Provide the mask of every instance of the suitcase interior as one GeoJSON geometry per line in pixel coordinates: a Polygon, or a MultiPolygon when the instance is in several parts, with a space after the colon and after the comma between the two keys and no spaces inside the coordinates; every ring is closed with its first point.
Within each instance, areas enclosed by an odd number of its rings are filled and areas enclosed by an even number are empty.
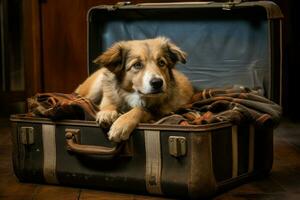
{"type": "MultiPolygon", "coordinates": [[[[169,136],[183,136],[187,138],[187,156],[176,159],[169,155],[168,145],[161,145],[162,162],[161,177],[161,189],[165,195],[180,197],[192,196],[197,197],[208,196],[240,182],[256,174],[267,174],[272,167],[273,155],[273,127],[262,127],[254,130],[250,124],[236,127],[238,134],[237,145],[233,148],[233,125],[229,123],[221,123],[209,125],[188,126],[140,124],[133,134],[127,145],[129,150],[116,159],[99,159],[93,156],[82,157],[68,152],[65,147],[65,132],[66,128],[80,129],[80,139],[82,144],[112,146],[105,136],[105,131],[100,129],[94,122],[68,120],[59,122],[52,122],[46,119],[37,119],[18,115],[11,118],[13,123],[14,161],[15,173],[21,181],[43,182],[75,186],[147,193],[149,191],[145,185],[145,176],[146,164],[144,138],[147,131],[160,131],[160,140],[162,144],[167,144],[169,136]],[[203,152],[210,151],[213,176],[208,178],[204,176],[200,182],[208,182],[213,179],[213,187],[203,185],[204,191],[199,190],[197,194],[190,194],[189,181],[193,179],[190,175],[193,163],[189,159],[194,147],[194,141],[207,141],[211,146],[204,148],[203,152]],[[40,133],[46,124],[56,126],[56,148],[57,146],[55,176],[45,177],[45,161],[43,150],[43,139],[40,133]],[[20,127],[34,126],[34,133],[35,143],[31,146],[18,145],[22,142],[20,127]],[[183,172],[179,177],[178,171],[183,172]],[[234,155],[233,151],[239,152],[234,155]]],[[[281,90],[281,70],[280,41],[281,15],[276,5],[270,2],[258,3],[249,3],[245,2],[231,7],[223,3],[197,3],[143,4],[120,6],[99,6],[91,8],[87,16],[88,24],[88,70],[90,74],[99,67],[91,63],[95,58],[115,42],[123,40],[152,38],[158,36],[165,36],[169,38],[188,54],[188,61],[186,65],[178,64],[177,68],[187,75],[196,89],[241,85],[252,88],[259,87],[263,89],[265,96],[279,103],[281,90]]],[[[207,171],[204,164],[198,163],[198,170],[207,171]]],[[[207,160],[207,154],[198,154],[202,160],[207,160]]],[[[149,193],[160,194],[154,191],[149,193]]]]}
{"type": "Polygon", "coordinates": [[[141,4],[119,7],[114,9],[110,6],[101,6],[90,9],[88,16],[88,70],[90,74],[98,68],[92,61],[115,42],[122,40],[143,39],[164,36],[169,38],[183,50],[188,54],[187,64],[178,64],[177,68],[187,75],[192,82],[195,88],[199,89],[237,85],[241,85],[252,88],[259,87],[264,90],[264,95],[279,103],[280,97],[281,64],[280,48],[276,48],[280,45],[279,34],[280,30],[280,13],[277,6],[271,2],[266,3],[268,10],[263,4],[246,2],[235,6],[231,10],[224,9],[224,3],[158,4],[141,4]]]}

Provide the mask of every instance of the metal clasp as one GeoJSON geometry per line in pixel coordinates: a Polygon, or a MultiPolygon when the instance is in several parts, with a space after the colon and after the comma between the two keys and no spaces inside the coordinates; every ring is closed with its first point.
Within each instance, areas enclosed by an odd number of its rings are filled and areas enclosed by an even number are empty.
{"type": "Polygon", "coordinates": [[[169,151],[170,155],[174,156],[175,157],[185,156],[186,154],[187,145],[186,144],[186,139],[185,137],[177,136],[170,136],[168,140],[169,147],[169,151]]]}
{"type": "Polygon", "coordinates": [[[111,6],[107,6],[107,8],[109,11],[113,11],[119,9],[121,7],[128,5],[132,4],[131,3],[130,1],[127,1],[123,2],[118,2],[115,4],[111,6]]]}
{"type": "Polygon", "coordinates": [[[229,1],[223,4],[222,9],[225,10],[230,10],[236,6],[238,4],[242,3],[243,0],[229,0],[229,1]]]}
{"type": "Polygon", "coordinates": [[[25,145],[29,145],[34,144],[34,128],[32,127],[21,127],[20,130],[20,137],[21,143],[25,145]]]}

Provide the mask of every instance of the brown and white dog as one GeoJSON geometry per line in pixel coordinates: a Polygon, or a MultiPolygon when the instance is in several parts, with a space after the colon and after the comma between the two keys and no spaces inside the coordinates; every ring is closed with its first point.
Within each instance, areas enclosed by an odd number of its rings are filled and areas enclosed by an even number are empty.
{"type": "Polygon", "coordinates": [[[184,104],[188,103],[193,93],[193,89],[191,84],[185,75],[173,68],[177,62],[186,63],[186,54],[178,47],[168,39],[163,37],[160,37],[152,39],[123,41],[116,43],[93,61],[103,67],[94,73],[79,86],[75,92],[90,99],[95,102],[99,103],[100,112],[98,112],[96,121],[103,127],[107,127],[111,126],[108,135],[110,140],[117,142],[128,139],[131,133],[140,122],[146,122],[151,119],[158,119],[174,111],[184,104]]]}

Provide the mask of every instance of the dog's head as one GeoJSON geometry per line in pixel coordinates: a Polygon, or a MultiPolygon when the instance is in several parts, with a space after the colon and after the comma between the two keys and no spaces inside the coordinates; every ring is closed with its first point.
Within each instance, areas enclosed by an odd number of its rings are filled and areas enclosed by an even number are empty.
{"type": "Polygon", "coordinates": [[[111,72],[115,73],[117,78],[120,82],[122,88],[130,92],[135,91],[144,96],[151,96],[166,93],[169,84],[173,79],[172,69],[178,61],[179,62],[186,63],[186,54],[178,47],[168,39],[163,37],[159,37],[153,39],[141,40],[123,41],[116,43],[105,52],[97,58],[94,62],[109,69],[111,72]]]}

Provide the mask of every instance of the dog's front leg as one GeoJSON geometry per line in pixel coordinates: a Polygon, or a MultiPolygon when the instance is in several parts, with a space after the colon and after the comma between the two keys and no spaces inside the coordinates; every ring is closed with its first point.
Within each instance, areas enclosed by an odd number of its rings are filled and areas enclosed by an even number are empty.
{"type": "Polygon", "coordinates": [[[142,108],[140,107],[135,107],[126,113],[120,116],[112,125],[108,134],[110,140],[114,141],[115,142],[119,142],[122,140],[127,140],[132,132],[140,122],[142,122],[146,121],[150,119],[151,115],[142,108]]]}
{"type": "Polygon", "coordinates": [[[96,120],[99,124],[100,126],[104,128],[108,128],[119,116],[119,114],[117,111],[117,107],[113,101],[111,101],[104,93],[100,106],[100,110],[97,114],[97,116],[96,120]]]}

